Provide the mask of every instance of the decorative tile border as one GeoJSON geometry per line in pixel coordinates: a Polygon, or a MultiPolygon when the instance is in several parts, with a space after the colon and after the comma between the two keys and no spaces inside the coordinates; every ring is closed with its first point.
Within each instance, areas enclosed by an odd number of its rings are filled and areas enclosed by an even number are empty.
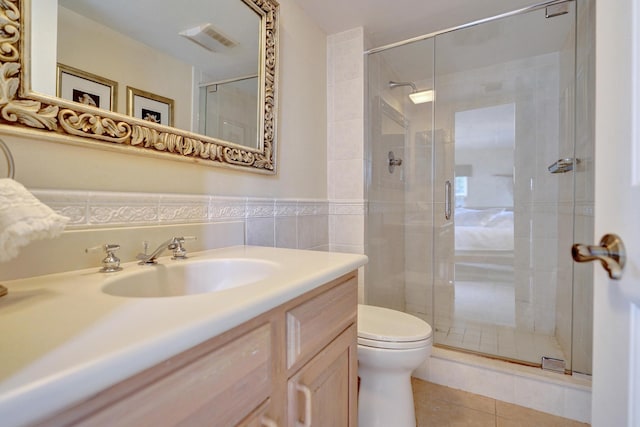
{"type": "Polygon", "coordinates": [[[366,201],[361,200],[359,201],[334,201],[330,203],[329,208],[329,214],[334,215],[364,215],[367,210],[367,205],[366,201]]]}
{"type": "Polygon", "coordinates": [[[316,211],[318,208],[318,204],[313,202],[313,201],[306,200],[304,201],[298,201],[297,206],[297,215],[300,216],[306,216],[315,215],[316,211]]]}
{"type": "Polygon", "coordinates": [[[158,221],[164,223],[189,222],[206,222],[209,217],[209,205],[208,200],[198,196],[186,195],[161,195],[158,202],[158,221]]]}
{"type": "Polygon", "coordinates": [[[298,215],[298,202],[295,200],[281,199],[277,199],[275,203],[275,217],[294,217],[298,215]]]}
{"type": "Polygon", "coordinates": [[[33,194],[41,201],[58,213],[71,219],[66,227],[71,227],[79,225],[86,224],[89,216],[88,207],[88,201],[89,193],[85,192],[73,192],[54,190],[49,190],[45,191],[33,191],[33,194]]]}
{"type": "Polygon", "coordinates": [[[286,217],[325,215],[364,215],[366,211],[366,201],[332,201],[316,199],[280,199],[170,194],[112,192],[66,191],[60,190],[34,189],[33,193],[37,198],[60,214],[71,218],[67,229],[81,229],[120,226],[231,221],[244,220],[251,218],[286,217]]]}
{"type": "Polygon", "coordinates": [[[248,198],[246,202],[246,218],[264,218],[273,217],[275,214],[275,200],[271,199],[252,199],[248,198]]]}
{"type": "Polygon", "coordinates": [[[246,217],[246,198],[233,198],[211,197],[209,200],[209,211],[207,221],[244,220],[246,217]]]}

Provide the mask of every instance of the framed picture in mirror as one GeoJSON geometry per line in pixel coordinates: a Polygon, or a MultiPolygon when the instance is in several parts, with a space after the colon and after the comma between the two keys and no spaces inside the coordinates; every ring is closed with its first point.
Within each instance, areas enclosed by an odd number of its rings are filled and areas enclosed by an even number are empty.
{"type": "Polygon", "coordinates": [[[145,91],[127,86],[127,114],[133,117],[155,123],[168,126],[173,126],[174,122],[173,118],[174,112],[174,100],[145,91]]]}
{"type": "Polygon", "coordinates": [[[57,83],[56,85],[57,97],[73,101],[86,105],[112,111],[116,111],[117,99],[117,82],[85,71],[58,63],[57,66],[57,83]]]}

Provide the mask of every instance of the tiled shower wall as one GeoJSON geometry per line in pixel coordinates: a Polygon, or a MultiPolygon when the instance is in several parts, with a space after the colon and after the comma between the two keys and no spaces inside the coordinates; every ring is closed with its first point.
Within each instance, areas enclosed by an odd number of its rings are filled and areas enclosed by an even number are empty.
{"type": "MultiPolygon", "coordinates": [[[[370,156],[364,149],[365,132],[364,127],[364,33],[362,28],[356,28],[351,30],[327,36],[327,186],[331,209],[329,217],[329,243],[331,251],[358,253],[365,254],[365,204],[364,181],[370,156]]],[[[364,275],[361,271],[359,286],[359,297],[362,302],[364,289],[364,275]]]]}

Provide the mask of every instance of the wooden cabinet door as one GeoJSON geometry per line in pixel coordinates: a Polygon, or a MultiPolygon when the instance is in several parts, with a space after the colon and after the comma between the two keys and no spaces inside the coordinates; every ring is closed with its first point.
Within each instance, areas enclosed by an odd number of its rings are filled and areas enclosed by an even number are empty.
{"type": "Polygon", "coordinates": [[[288,382],[288,426],[293,427],[356,427],[357,367],[356,338],[356,325],[352,325],[341,334],[297,372],[288,382]]]}

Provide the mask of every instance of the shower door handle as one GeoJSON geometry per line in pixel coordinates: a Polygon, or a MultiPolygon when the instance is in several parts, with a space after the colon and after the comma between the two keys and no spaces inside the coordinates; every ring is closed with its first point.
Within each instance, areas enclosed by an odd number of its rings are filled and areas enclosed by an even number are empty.
{"type": "Polygon", "coordinates": [[[620,237],[614,234],[607,234],[602,237],[599,246],[576,244],[572,245],[572,256],[575,262],[587,262],[596,260],[600,261],[602,265],[607,271],[611,279],[617,280],[621,279],[623,270],[626,262],[626,251],[623,243],[620,237]]]}
{"type": "Polygon", "coordinates": [[[452,185],[451,181],[447,180],[445,183],[445,217],[446,221],[451,219],[452,209],[452,185]]]}

